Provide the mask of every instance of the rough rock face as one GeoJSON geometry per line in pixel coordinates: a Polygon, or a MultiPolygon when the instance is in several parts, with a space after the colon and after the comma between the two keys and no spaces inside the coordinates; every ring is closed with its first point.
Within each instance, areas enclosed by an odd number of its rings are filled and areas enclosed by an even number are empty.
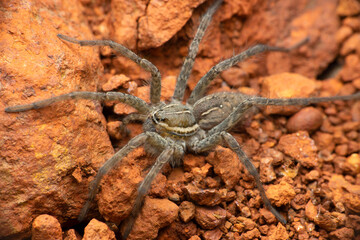
{"type": "Polygon", "coordinates": [[[87,177],[94,174],[102,163],[112,155],[113,151],[105,126],[105,120],[101,113],[102,109],[98,103],[91,101],[66,101],[41,110],[10,114],[3,111],[6,106],[24,104],[77,90],[95,91],[99,82],[99,75],[102,71],[96,48],[82,48],[62,42],[56,35],[62,33],[83,38],[92,38],[92,35],[81,12],[83,8],[80,3],[45,1],[13,1],[1,3],[1,7],[6,9],[0,18],[0,38],[1,112],[0,133],[1,137],[0,168],[0,204],[1,208],[0,221],[0,239],[7,236],[18,239],[29,234],[31,223],[40,213],[49,213],[63,223],[76,218],[87,195],[88,181],[87,177]]]}
{"type": "Polygon", "coordinates": [[[138,218],[135,223],[134,227],[128,239],[134,240],[149,239],[154,239],[157,237],[159,229],[169,225],[177,218],[178,214],[178,206],[174,203],[166,199],[157,199],[145,198],[144,205],[142,210],[138,218]]]}
{"type": "MultiPolygon", "coordinates": [[[[26,103],[76,90],[85,91],[107,90],[125,92],[149,100],[149,74],[127,59],[116,55],[108,48],[81,47],[58,40],[56,34],[61,33],[81,39],[112,39],[132,49],[159,67],[163,77],[162,101],[171,98],[177,75],[201,16],[212,1],[101,0],[59,1],[14,0],[0,2],[0,82],[0,144],[0,238],[15,239],[30,238],[32,224],[36,225],[45,213],[53,216],[56,229],[52,237],[58,239],[61,225],[64,239],[80,239],[76,218],[87,196],[89,183],[94,177],[99,167],[114,153],[106,129],[116,150],[142,131],[141,125],[134,123],[128,125],[129,137],[121,132],[123,117],[135,110],[115,102],[104,103],[104,112],[97,102],[84,100],[59,103],[45,109],[7,115],[2,110],[7,106],[26,103]]],[[[244,239],[352,239],[360,233],[359,202],[360,102],[339,102],[329,104],[319,104],[308,110],[273,111],[270,107],[255,113],[231,132],[259,171],[269,197],[289,223],[283,227],[265,207],[252,178],[229,149],[220,146],[208,155],[186,154],[184,168],[171,169],[168,165],[153,183],[141,214],[134,227],[131,238],[154,239],[244,239]]],[[[261,54],[221,74],[209,87],[209,93],[229,90],[272,97],[328,96],[354,93],[360,90],[359,5],[358,0],[307,0],[291,1],[269,0],[224,0],[203,39],[188,86],[191,91],[198,80],[210,67],[256,43],[263,43],[288,47],[309,36],[309,43],[288,53],[261,54]],[[335,66],[321,74],[335,58],[335,66]],[[320,74],[326,81],[315,81],[320,74]]],[[[134,151],[104,177],[88,218],[98,217],[117,224],[124,220],[131,211],[138,185],[155,160],[140,148],[134,151]]],[[[98,240],[100,231],[105,239],[113,239],[114,235],[104,223],[92,220],[85,230],[84,238],[98,240]]]]}
{"type": "Polygon", "coordinates": [[[61,226],[57,219],[49,215],[45,214],[37,216],[32,224],[32,235],[31,239],[33,240],[52,239],[57,240],[61,240],[62,238],[62,231],[61,226]]]}
{"type": "Polygon", "coordinates": [[[106,224],[95,219],[92,219],[86,227],[85,226],[83,240],[101,239],[102,240],[116,240],[114,232],[109,229],[109,228],[106,224]]]}

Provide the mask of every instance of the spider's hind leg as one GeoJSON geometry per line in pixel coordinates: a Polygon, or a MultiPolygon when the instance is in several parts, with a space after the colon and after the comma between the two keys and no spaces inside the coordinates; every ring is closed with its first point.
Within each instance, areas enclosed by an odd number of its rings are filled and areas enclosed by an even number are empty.
{"type": "Polygon", "coordinates": [[[233,150],[237,155],[242,164],[245,166],[248,171],[254,178],[264,204],[281,223],[286,224],[287,221],[285,219],[271,204],[271,203],[267,197],[263,186],[261,182],[259,174],[251,161],[243,151],[238,143],[234,137],[230,134],[224,131],[220,132],[216,132],[202,140],[195,143],[190,147],[196,152],[200,152],[207,151],[211,149],[215,146],[223,142],[227,144],[231,150],[233,150]]]}
{"type": "Polygon", "coordinates": [[[91,204],[94,200],[98,190],[100,182],[105,174],[110,170],[116,165],[127,155],[134,149],[139,147],[144,144],[146,140],[149,137],[144,133],[143,133],[139,135],[130,140],[127,144],[108,160],[107,160],[99,170],[95,178],[91,184],[90,190],[89,192],[89,196],[80,213],[78,219],[80,222],[84,220],[90,208],[91,204]]]}
{"type": "Polygon", "coordinates": [[[205,92],[211,81],[215,79],[220,73],[249,58],[258,54],[269,51],[278,52],[288,52],[301,46],[305,44],[309,41],[309,37],[303,39],[296,44],[288,48],[283,47],[271,46],[262,44],[258,44],[249,48],[242,52],[237,55],[223,61],[222,61],[211,68],[199,81],[192,92],[187,102],[192,105],[198,100],[204,96],[205,92]]]}

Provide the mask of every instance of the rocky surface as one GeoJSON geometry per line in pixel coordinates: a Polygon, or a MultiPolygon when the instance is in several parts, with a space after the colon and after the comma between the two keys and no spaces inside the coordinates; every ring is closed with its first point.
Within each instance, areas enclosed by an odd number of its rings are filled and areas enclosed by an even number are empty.
{"type": "Polygon", "coordinates": [[[100,75],[103,69],[98,57],[98,49],[86,48],[66,44],[55,36],[59,33],[67,34],[84,38],[92,38],[93,36],[82,13],[84,7],[79,3],[44,1],[14,1],[0,3],[6,14],[1,14],[0,40],[1,110],[0,133],[1,137],[0,190],[0,204],[1,208],[0,221],[0,238],[6,237],[18,239],[31,235],[31,223],[39,214],[46,213],[56,217],[63,226],[72,225],[86,199],[89,181],[105,160],[112,156],[113,149],[106,131],[106,122],[99,103],[92,101],[66,101],[41,110],[10,114],[4,112],[5,106],[24,104],[77,90],[82,91],[96,91],[101,82],[100,75]]]}
{"type": "Polygon", "coordinates": [[[106,224],[95,219],[92,219],[85,228],[84,231],[84,235],[82,239],[85,240],[97,239],[106,240],[115,240],[115,233],[109,229],[109,228],[106,224]]]}
{"type": "Polygon", "coordinates": [[[59,222],[55,217],[45,214],[36,217],[32,224],[32,234],[31,239],[36,240],[48,239],[61,240],[62,238],[62,231],[61,226],[59,222]]]}
{"type": "MultiPolygon", "coordinates": [[[[131,235],[131,239],[267,239],[352,239],[360,234],[360,196],[358,187],[360,183],[360,102],[338,102],[303,108],[264,108],[234,128],[233,134],[259,171],[269,198],[289,223],[285,226],[281,225],[264,206],[252,178],[229,149],[220,146],[206,156],[186,154],[184,158],[184,168],[171,169],[168,165],[155,180],[131,235]]],[[[51,227],[54,239],[115,239],[116,228],[130,213],[138,186],[155,160],[141,148],[136,149],[104,177],[100,190],[85,223],[79,224],[76,219],[86,199],[89,185],[101,165],[119,148],[142,131],[140,123],[128,123],[129,135],[122,128],[123,117],[135,110],[117,102],[108,102],[101,105],[95,101],[81,100],[58,103],[44,109],[12,114],[1,112],[0,193],[0,238],[17,239],[44,236],[51,227]]],[[[0,110],[10,105],[23,104],[73,91],[121,91],[149,100],[149,74],[127,59],[116,55],[107,48],[82,47],[61,41],[55,35],[61,33],[83,39],[110,38],[125,45],[154,63],[161,71],[163,78],[162,101],[171,99],[177,75],[201,16],[211,1],[153,1],[117,0],[111,1],[90,0],[54,2],[50,0],[0,2],[3,12],[0,23],[0,110]]],[[[211,66],[256,43],[265,43],[280,46],[291,46],[306,37],[310,37],[309,43],[289,53],[276,53],[262,54],[236,66],[220,75],[211,85],[208,92],[226,91],[230,90],[276,98],[343,95],[360,91],[359,4],[356,0],[283,1],[249,0],[224,0],[203,40],[187,90],[192,90],[198,80],[211,66]]]]}

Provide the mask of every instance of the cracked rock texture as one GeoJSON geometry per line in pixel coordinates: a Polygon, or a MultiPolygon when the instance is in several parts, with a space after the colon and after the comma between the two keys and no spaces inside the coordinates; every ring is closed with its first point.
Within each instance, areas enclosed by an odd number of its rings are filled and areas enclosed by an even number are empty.
{"type": "MultiPolygon", "coordinates": [[[[43,109],[19,113],[4,113],[3,109],[8,106],[27,103],[74,91],[118,91],[131,94],[149,101],[149,74],[134,63],[104,47],[83,47],[62,41],[55,36],[60,33],[81,39],[111,39],[124,45],[155,64],[162,73],[162,100],[170,100],[177,76],[201,17],[212,1],[102,0],[55,1],[45,0],[0,1],[0,147],[0,239],[114,239],[119,236],[117,227],[131,212],[138,186],[155,160],[141,148],[136,149],[102,179],[100,189],[85,222],[80,225],[76,219],[87,197],[89,186],[100,166],[133,137],[143,132],[139,123],[128,123],[129,136],[122,131],[123,117],[135,111],[131,107],[112,101],[101,104],[95,101],[81,100],[58,103],[43,109]],[[43,237],[52,229],[52,237],[43,237]]],[[[360,183],[360,101],[318,104],[308,108],[279,108],[267,107],[256,110],[231,132],[257,168],[272,203],[289,222],[286,226],[281,225],[264,206],[252,178],[233,153],[225,146],[219,146],[207,155],[185,154],[183,168],[172,169],[167,165],[155,179],[129,239],[353,239],[360,234],[360,196],[358,187],[360,183]]],[[[185,94],[187,98],[198,81],[213,65],[257,43],[290,47],[306,37],[310,39],[308,43],[288,53],[268,53],[261,54],[224,72],[210,84],[208,92],[233,91],[275,98],[343,95],[360,91],[360,50],[359,45],[360,23],[360,3],[356,0],[305,0],[291,1],[269,0],[224,0],[204,37],[185,94]]]]}
{"type": "Polygon", "coordinates": [[[0,170],[0,206],[2,214],[0,214],[0,238],[5,237],[19,239],[30,235],[32,221],[41,213],[47,213],[58,219],[60,223],[66,225],[77,217],[87,195],[89,176],[94,175],[103,162],[113,155],[113,149],[106,131],[106,124],[101,107],[97,102],[81,100],[76,102],[66,101],[41,110],[12,114],[4,113],[3,107],[28,103],[77,90],[82,91],[95,91],[100,83],[99,74],[104,70],[97,56],[99,52],[94,48],[86,49],[66,44],[56,37],[59,32],[83,38],[92,38],[93,36],[82,13],[83,7],[80,2],[28,1],[1,1],[1,8],[6,10],[1,14],[0,39],[1,113],[0,133],[1,137],[0,170]]]}

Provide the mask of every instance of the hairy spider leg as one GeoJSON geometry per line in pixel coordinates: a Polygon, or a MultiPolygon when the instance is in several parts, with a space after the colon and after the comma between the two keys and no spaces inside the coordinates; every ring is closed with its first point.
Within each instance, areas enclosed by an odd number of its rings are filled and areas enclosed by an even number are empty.
{"type": "Polygon", "coordinates": [[[351,95],[341,96],[323,97],[301,98],[279,99],[272,99],[261,97],[252,97],[248,98],[238,105],[232,113],[223,121],[208,132],[209,135],[219,132],[226,131],[232,128],[239,120],[246,111],[253,106],[268,106],[272,105],[277,106],[303,105],[308,105],[316,103],[337,101],[338,100],[356,100],[360,99],[360,92],[351,95]]]}
{"type": "Polygon", "coordinates": [[[116,165],[126,156],[133,150],[143,145],[145,145],[144,144],[148,137],[145,133],[141,133],[143,134],[138,135],[132,139],[122,148],[113,156],[105,162],[99,170],[97,174],[95,179],[91,182],[91,185],[88,198],[86,202],[81,210],[78,219],[81,223],[82,222],[86,216],[90,208],[91,203],[93,202],[97,193],[100,182],[104,175],[116,165]]]}
{"type": "Polygon", "coordinates": [[[105,92],[107,93],[99,92],[70,92],[72,93],[65,94],[50,98],[38,101],[28,104],[12,106],[5,108],[5,112],[20,112],[25,111],[42,108],[46,107],[54,103],[71,99],[85,99],[103,101],[107,101],[111,100],[115,101],[119,101],[133,107],[143,114],[147,114],[150,110],[150,106],[143,100],[135,96],[123,93],[117,92],[105,92]]]}
{"type": "Polygon", "coordinates": [[[198,100],[203,97],[206,90],[211,81],[222,72],[226,70],[240,62],[245,60],[253,56],[267,51],[282,52],[288,52],[303,45],[309,41],[308,37],[302,40],[293,46],[289,48],[278,47],[261,44],[256,45],[242,52],[241,53],[223,61],[222,61],[211,68],[199,81],[192,92],[187,102],[187,103],[192,105],[198,100]]]}
{"type": "Polygon", "coordinates": [[[206,30],[210,23],[213,15],[222,2],[222,0],[216,0],[213,4],[202,17],[196,33],[194,38],[191,43],[188,54],[183,64],[179,75],[177,79],[175,90],[172,98],[175,100],[182,101],[186,87],[186,85],[190,75],[199,47],[199,45],[204,35],[206,30]]]}
{"type": "Polygon", "coordinates": [[[122,238],[122,239],[126,239],[130,233],[132,229],[136,219],[139,214],[142,207],[144,198],[150,188],[152,182],[161,170],[165,164],[169,162],[174,152],[174,151],[173,147],[167,147],[158,157],[149,172],[144,179],[139,187],[137,196],[131,213],[128,217],[122,224],[123,231],[122,238]]]}
{"type": "Polygon", "coordinates": [[[132,51],[124,46],[118,43],[114,42],[110,40],[80,40],[60,34],[56,35],[61,39],[73,43],[78,44],[81,46],[108,46],[110,47],[122,55],[128,58],[136,63],[145,70],[151,73],[150,99],[151,103],[156,104],[160,102],[161,90],[161,75],[159,71],[156,66],[149,61],[140,57],[132,51]]]}

